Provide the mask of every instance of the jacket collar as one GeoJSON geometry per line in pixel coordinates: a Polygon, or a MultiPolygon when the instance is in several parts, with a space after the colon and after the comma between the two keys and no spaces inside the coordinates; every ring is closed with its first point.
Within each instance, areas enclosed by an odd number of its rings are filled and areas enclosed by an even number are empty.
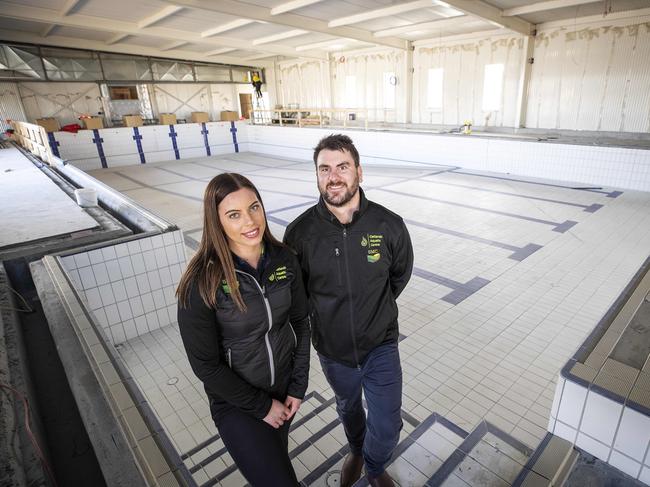
{"type": "MultiPolygon", "coordinates": [[[[338,225],[342,225],[338,220],[334,214],[330,211],[325,202],[322,196],[321,196],[316,207],[318,214],[323,218],[330,222],[338,225]]],[[[360,197],[359,209],[353,213],[352,221],[349,224],[355,223],[362,215],[368,207],[368,201],[363,190],[360,186],[358,190],[360,197]]]]}

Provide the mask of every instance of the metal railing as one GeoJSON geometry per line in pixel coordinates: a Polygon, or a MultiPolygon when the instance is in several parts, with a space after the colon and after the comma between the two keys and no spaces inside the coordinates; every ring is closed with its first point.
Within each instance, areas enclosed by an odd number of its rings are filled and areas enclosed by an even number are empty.
{"type": "Polygon", "coordinates": [[[293,125],[300,127],[309,126],[330,127],[362,127],[368,131],[368,110],[363,108],[299,108],[295,109],[281,108],[276,109],[262,110],[256,109],[252,110],[251,122],[256,125],[274,125],[276,124],[280,126],[293,125]]]}

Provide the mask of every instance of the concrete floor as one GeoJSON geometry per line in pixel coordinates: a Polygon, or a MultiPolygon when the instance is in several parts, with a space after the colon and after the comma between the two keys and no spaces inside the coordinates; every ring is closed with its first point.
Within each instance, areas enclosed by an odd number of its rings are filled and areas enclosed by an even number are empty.
{"type": "MultiPolygon", "coordinates": [[[[406,220],[415,247],[415,274],[400,299],[400,350],[404,372],[403,414],[405,421],[400,455],[388,469],[401,485],[435,484],[437,470],[455,451],[467,449],[443,485],[508,485],[545,435],[558,372],[623,289],[650,252],[650,194],[609,188],[578,190],[565,183],[455,170],[439,166],[411,168],[364,166],[364,188],[368,197],[398,213],[406,220]],[[496,462],[477,451],[508,451],[506,462],[496,462]],[[470,459],[484,468],[462,468],[470,459]],[[487,420],[493,429],[479,431],[487,420]]],[[[313,163],[250,153],[241,153],[215,157],[95,170],[90,174],[181,227],[190,253],[201,236],[201,195],[209,179],[222,171],[241,172],[260,188],[273,234],[280,239],[287,224],[317,200],[313,163]]],[[[174,325],[120,345],[119,349],[155,410],[198,483],[205,485],[244,485],[216,434],[201,388],[189,370],[174,325]]],[[[330,391],[313,353],[308,395],[291,432],[291,453],[298,476],[307,485],[335,485],[338,465],[346,447],[342,428],[338,425],[330,391]]]]}

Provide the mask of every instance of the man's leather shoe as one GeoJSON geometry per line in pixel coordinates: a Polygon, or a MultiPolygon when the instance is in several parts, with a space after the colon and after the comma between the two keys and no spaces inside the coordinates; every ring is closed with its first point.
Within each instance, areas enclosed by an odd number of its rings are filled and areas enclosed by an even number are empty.
{"type": "Polygon", "coordinates": [[[371,487],[395,487],[395,483],[385,470],[384,472],[377,477],[372,477],[368,476],[368,480],[371,487]]]}
{"type": "Polygon", "coordinates": [[[350,453],[346,457],[341,468],[340,479],[340,487],[351,487],[361,476],[364,461],[362,456],[350,453]]]}

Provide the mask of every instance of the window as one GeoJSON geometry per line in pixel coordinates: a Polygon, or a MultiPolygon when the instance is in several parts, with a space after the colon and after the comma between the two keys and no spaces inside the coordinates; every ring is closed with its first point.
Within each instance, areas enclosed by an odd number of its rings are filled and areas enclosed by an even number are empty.
{"type": "Polygon", "coordinates": [[[395,109],[395,94],[397,79],[393,72],[383,72],[383,108],[390,109],[395,109]]]}
{"type": "Polygon", "coordinates": [[[134,86],[109,86],[109,95],[111,100],[137,100],[138,98],[137,88],[134,84],[134,86]]]}
{"type": "Polygon", "coordinates": [[[502,64],[490,64],[485,66],[484,74],[483,97],[482,107],[483,111],[497,111],[501,109],[504,65],[502,64]]]}
{"type": "Polygon", "coordinates": [[[427,107],[431,109],[442,109],[443,103],[443,68],[436,68],[434,69],[429,69],[428,72],[427,99],[427,107]]]}
{"type": "Polygon", "coordinates": [[[345,80],[345,108],[352,108],[356,107],[357,101],[356,76],[348,75],[345,80]]]}

